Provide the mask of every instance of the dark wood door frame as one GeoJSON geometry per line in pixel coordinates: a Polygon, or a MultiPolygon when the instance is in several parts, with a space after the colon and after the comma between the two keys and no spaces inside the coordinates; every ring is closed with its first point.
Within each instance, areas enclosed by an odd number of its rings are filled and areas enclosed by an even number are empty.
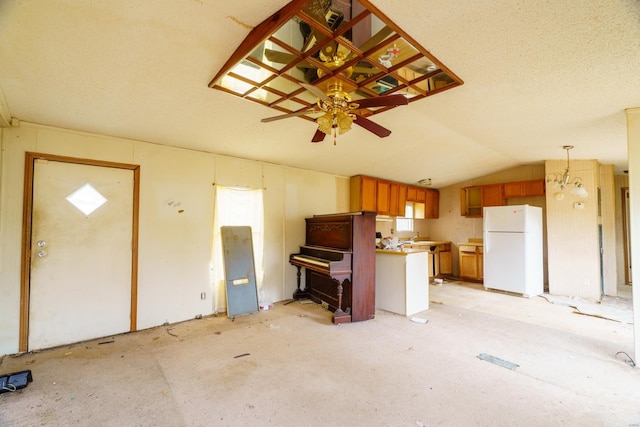
{"type": "Polygon", "coordinates": [[[131,283],[130,331],[137,330],[137,305],[138,251],[139,213],[140,165],[138,165],[69,157],[42,153],[25,152],[25,165],[23,199],[22,241],[21,262],[20,322],[19,337],[19,352],[28,351],[29,319],[30,282],[33,201],[33,180],[34,168],[36,160],[45,160],[58,162],[125,169],[133,171],[133,203],[132,236],[131,283]]]}

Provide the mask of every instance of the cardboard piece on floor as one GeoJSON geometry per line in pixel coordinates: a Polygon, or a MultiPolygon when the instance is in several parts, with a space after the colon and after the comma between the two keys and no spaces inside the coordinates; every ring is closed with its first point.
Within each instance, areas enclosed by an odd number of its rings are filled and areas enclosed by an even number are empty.
{"type": "Polygon", "coordinates": [[[222,226],[221,230],[222,244],[225,274],[227,309],[228,318],[240,315],[253,313],[259,311],[257,288],[256,280],[251,227],[247,226],[222,226]]]}

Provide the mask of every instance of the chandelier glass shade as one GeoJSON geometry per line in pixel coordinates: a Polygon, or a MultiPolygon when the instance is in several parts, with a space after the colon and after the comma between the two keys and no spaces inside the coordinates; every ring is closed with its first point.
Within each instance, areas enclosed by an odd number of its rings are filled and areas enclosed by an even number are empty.
{"type": "Polygon", "coordinates": [[[547,175],[546,182],[553,184],[555,192],[554,197],[558,200],[564,199],[564,190],[570,187],[570,192],[575,195],[581,197],[587,197],[588,193],[580,177],[571,176],[569,165],[569,152],[574,146],[563,146],[563,148],[567,153],[567,165],[563,173],[553,173],[547,175]]]}

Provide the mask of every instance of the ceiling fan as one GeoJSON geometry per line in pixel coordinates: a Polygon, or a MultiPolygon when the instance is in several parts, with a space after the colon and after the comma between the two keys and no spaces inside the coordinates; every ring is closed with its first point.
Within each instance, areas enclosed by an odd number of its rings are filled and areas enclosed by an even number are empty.
{"type": "Polygon", "coordinates": [[[342,134],[350,130],[353,123],[373,133],[382,138],[390,135],[391,131],[357,113],[357,110],[374,107],[408,105],[408,99],[402,94],[384,96],[353,101],[350,95],[343,90],[341,82],[337,81],[328,85],[327,94],[317,87],[310,84],[302,83],[299,84],[319,98],[316,104],[305,109],[295,112],[262,119],[264,123],[314,113],[323,113],[316,120],[318,127],[311,142],[320,142],[324,140],[325,136],[334,133],[334,146],[336,142],[336,132],[342,134]]]}
{"type": "MultiPolygon", "coordinates": [[[[408,105],[408,99],[403,95],[399,94],[353,101],[341,80],[332,78],[322,86],[326,88],[326,93],[320,88],[308,83],[299,83],[318,98],[316,105],[291,113],[262,119],[262,123],[315,113],[322,115],[316,119],[318,128],[311,142],[322,142],[326,136],[334,132],[334,146],[336,142],[336,133],[342,134],[351,129],[353,123],[360,126],[381,137],[387,136],[392,132],[357,113],[358,110],[374,107],[408,105]]],[[[321,48],[316,55],[330,71],[338,69],[357,56],[334,39],[321,48]]],[[[333,31],[342,24],[342,13],[330,8],[331,2],[314,0],[303,10],[320,23],[333,31]]],[[[300,61],[296,56],[286,52],[264,49],[264,56],[271,62],[286,64],[297,61],[297,67],[311,72],[306,74],[310,82],[325,75],[323,70],[304,60],[300,61]]],[[[370,39],[360,47],[361,52],[366,52],[388,37],[394,31],[385,25],[370,39]]],[[[313,27],[300,21],[300,30],[304,38],[306,47],[324,37],[313,27]]],[[[339,73],[348,78],[353,74],[373,75],[377,72],[369,65],[352,64],[339,73]]]]}

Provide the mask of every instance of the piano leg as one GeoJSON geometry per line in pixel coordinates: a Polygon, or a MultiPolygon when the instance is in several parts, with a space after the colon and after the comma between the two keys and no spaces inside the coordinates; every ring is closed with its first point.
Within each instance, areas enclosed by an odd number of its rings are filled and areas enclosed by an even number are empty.
{"type": "Polygon", "coordinates": [[[297,288],[294,292],[293,295],[293,299],[301,299],[308,298],[309,294],[306,288],[304,291],[300,289],[301,281],[301,266],[296,265],[297,269],[297,288]]]}
{"type": "Polygon", "coordinates": [[[346,323],[351,322],[351,314],[343,311],[342,308],[342,303],[343,287],[342,283],[346,282],[348,279],[343,282],[338,281],[337,292],[338,306],[336,310],[333,315],[332,320],[334,324],[346,323]]]}

